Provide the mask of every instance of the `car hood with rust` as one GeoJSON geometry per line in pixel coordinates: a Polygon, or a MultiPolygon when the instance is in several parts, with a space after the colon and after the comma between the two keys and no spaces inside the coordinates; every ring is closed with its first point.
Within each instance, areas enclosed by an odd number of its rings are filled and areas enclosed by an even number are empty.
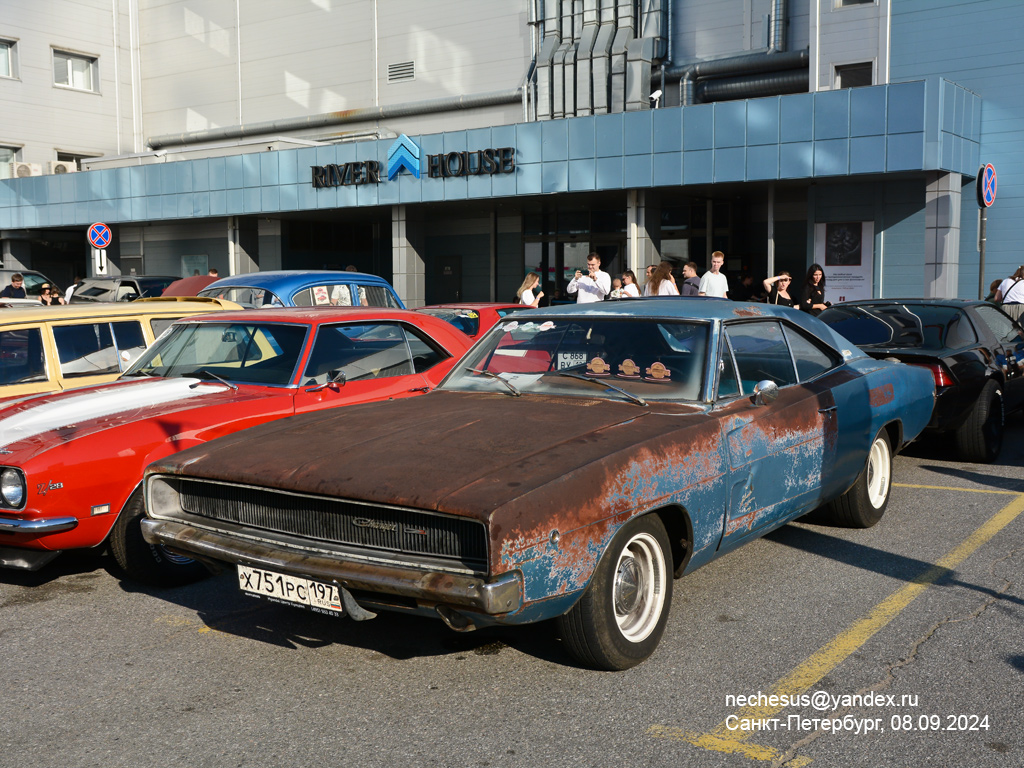
{"type": "Polygon", "coordinates": [[[120,429],[128,431],[123,438],[123,449],[133,448],[129,430],[145,421],[164,418],[178,431],[204,428],[218,421],[212,409],[221,409],[271,396],[274,389],[242,386],[233,390],[218,382],[208,382],[193,378],[146,378],[142,379],[126,379],[76,390],[25,397],[0,407],[0,447],[5,459],[22,462],[55,445],[62,445],[72,440],[120,429]]]}
{"type": "Polygon", "coordinates": [[[151,465],[146,473],[169,473],[289,491],[448,512],[486,520],[492,511],[545,485],[564,483],[567,489],[585,475],[600,475],[594,482],[604,482],[616,464],[616,456],[638,454],[647,445],[663,444],[668,434],[709,419],[700,406],[653,404],[645,408],[625,401],[581,397],[504,395],[439,391],[422,397],[350,406],[342,411],[300,415],[280,422],[255,427],[185,451],[151,465]],[[576,472],[592,464],[592,472],[576,472]]]}

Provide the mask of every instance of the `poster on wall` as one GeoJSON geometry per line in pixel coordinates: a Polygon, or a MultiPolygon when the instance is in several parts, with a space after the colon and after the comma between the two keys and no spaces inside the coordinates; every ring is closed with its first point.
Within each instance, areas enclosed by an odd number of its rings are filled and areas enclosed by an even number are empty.
{"type": "Polygon", "coordinates": [[[873,222],[832,222],[815,224],[815,262],[823,266],[826,280],[826,298],[830,303],[873,298],[873,222]]]}

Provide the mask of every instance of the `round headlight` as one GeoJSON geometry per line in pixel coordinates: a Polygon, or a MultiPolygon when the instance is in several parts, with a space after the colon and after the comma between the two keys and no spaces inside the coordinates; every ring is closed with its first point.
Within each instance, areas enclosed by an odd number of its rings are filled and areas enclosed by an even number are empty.
{"type": "Polygon", "coordinates": [[[0,473],[0,494],[6,504],[12,507],[17,507],[21,505],[25,496],[25,489],[21,473],[15,469],[7,468],[0,473]]]}

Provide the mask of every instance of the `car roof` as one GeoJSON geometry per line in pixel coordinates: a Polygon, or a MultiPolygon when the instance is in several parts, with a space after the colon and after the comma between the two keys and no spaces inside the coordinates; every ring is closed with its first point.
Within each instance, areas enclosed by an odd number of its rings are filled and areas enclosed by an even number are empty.
{"type": "Polygon", "coordinates": [[[112,282],[120,280],[140,280],[144,279],[173,280],[179,280],[181,276],[167,275],[135,274],[122,275],[100,276],[95,276],[83,278],[82,283],[95,283],[112,282]]]}
{"type": "Polygon", "coordinates": [[[0,324],[4,324],[97,318],[104,319],[115,317],[139,315],[178,315],[187,313],[206,312],[222,309],[241,310],[241,306],[228,300],[193,298],[169,298],[140,299],[133,302],[117,303],[76,303],[64,305],[48,306],[40,304],[38,306],[12,307],[0,309],[0,324]]]}
{"type": "Polygon", "coordinates": [[[938,305],[959,307],[984,305],[990,303],[980,299],[944,298],[922,298],[882,298],[854,300],[837,303],[832,306],[839,308],[854,306],[875,306],[905,304],[921,304],[938,305]]]}
{"type": "Polygon", "coordinates": [[[487,302],[459,302],[457,303],[447,303],[427,305],[415,308],[418,310],[431,309],[456,309],[469,310],[492,309],[500,309],[507,308],[511,309],[522,308],[527,308],[525,305],[513,303],[487,302]]]}
{"type": "Polygon", "coordinates": [[[247,273],[222,278],[202,290],[211,290],[226,287],[254,287],[269,290],[273,292],[292,291],[329,282],[342,283],[357,283],[379,285],[390,287],[390,283],[378,276],[358,272],[323,270],[279,270],[247,273]]]}
{"type": "Polygon", "coordinates": [[[244,309],[228,312],[219,312],[188,319],[206,322],[282,322],[314,324],[331,322],[350,321],[392,320],[405,321],[416,324],[426,321],[434,321],[448,325],[429,315],[409,310],[379,307],[320,306],[318,307],[280,307],[261,309],[244,309]]]}

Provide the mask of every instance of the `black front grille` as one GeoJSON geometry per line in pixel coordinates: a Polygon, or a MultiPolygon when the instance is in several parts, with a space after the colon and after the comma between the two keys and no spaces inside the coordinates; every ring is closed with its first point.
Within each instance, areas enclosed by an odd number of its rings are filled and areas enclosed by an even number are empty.
{"type": "Polygon", "coordinates": [[[475,569],[486,568],[486,530],[482,523],[475,521],[410,510],[354,502],[346,500],[305,496],[270,490],[193,480],[182,480],[180,487],[180,501],[183,511],[212,520],[319,541],[381,551],[455,560],[475,569]]]}

